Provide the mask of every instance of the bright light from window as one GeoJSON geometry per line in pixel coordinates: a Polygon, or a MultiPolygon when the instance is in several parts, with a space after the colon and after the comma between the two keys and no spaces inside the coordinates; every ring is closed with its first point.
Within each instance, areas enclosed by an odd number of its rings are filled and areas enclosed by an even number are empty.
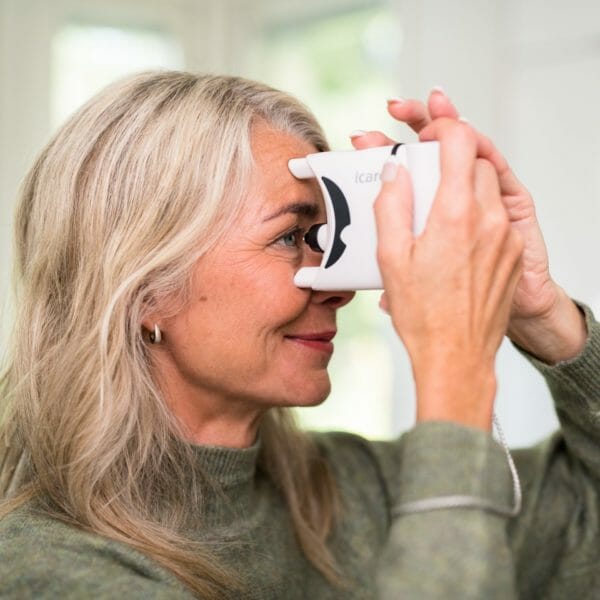
{"type": "Polygon", "coordinates": [[[352,129],[381,129],[397,131],[397,127],[386,112],[385,98],[398,95],[396,66],[401,48],[402,34],[398,21],[385,6],[376,6],[368,9],[356,10],[307,22],[276,27],[267,32],[261,58],[263,77],[274,86],[295,94],[313,110],[323,126],[333,147],[340,149],[349,147],[348,135],[352,129]]]}
{"type": "Polygon", "coordinates": [[[157,68],[180,69],[184,66],[183,54],[179,44],[167,35],[159,31],[73,24],[63,26],[54,38],[52,47],[51,124],[54,129],[90,97],[100,89],[117,79],[131,73],[157,68]]]}

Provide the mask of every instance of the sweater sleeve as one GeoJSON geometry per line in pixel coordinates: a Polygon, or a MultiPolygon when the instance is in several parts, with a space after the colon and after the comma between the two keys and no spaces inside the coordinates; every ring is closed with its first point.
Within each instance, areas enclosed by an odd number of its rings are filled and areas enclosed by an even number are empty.
{"type": "Polygon", "coordinates": [[[579,305],[585,315],[588,337],[585,347],[579,356],[552,366],[546,364],[524,351],[520,350],[544,377],[552,394],[567,448],[570,454],[582,462],[596,478],[600,478],[600,447],[597,442],[600,438],[600,326],[587,306],[579,305]]]}
{"type": "Polygon", "coordinates": [[[519,592],[522,599],[580,597],[594,597],[597,591],[597,565],[600,560],[600,402],[600,327],[587,307],[581,306],[585,314],[588,331],[588,340],[582,353],[574,359],[550,366],[520,350],[544,377],[552,394],[562,428],[549,439],[535,447],[513,452],[523,487],[523,509],[519,517],[511,521],[508,529],[510,544],[514,552],[519,592]]]}
{"type": "MultiPolygon", "coordinates": [[[[452,509],[400,515],[392,520],[389,539],[380,562],[378,581],[381,598],[409,597],[428,598],[489,598],[556,599],[594,596],[598,588],[597,566],[600,561],[600,347],[600,327],[587,307],[583,306],[589,335],[584,350],[574,359],[550,366],[523,352],[545,378],[553,396],[562,429],[549,439],[532,448],[515,451],[514,456],[523,487],[523,508],[518,518],[510,519],[478,509],[452,509]]],[[[417,500],[457,494],[479,496],[497,505],[511,489],[503,458],[489,436],[448,424],[423,423],[405,435],[396,465],[398,476],[394,479],[389,453],[383,452],[380,459],[385,480],[398,486],[390,492],[390,497],[403,504],[417,500]]]]}
{"type": "Polygon", "coordinates": [[[428,422],[419,424],[404,436],[396,465],[382,443],[375,451],[379,453],[383,478],[388,483],[392,518],[388,539],[380,559],[377,577],[378,595],[381,599],[414,598],[428,600],[453,598],[470,599],[508,599],[516,597],[512,558],[509,552],[506,531],[507,517],[481,507],[487,505],[510,509],[513,503],[511,479],[504,452],[488,433],[450,423],[428,422]],[[405,513],[396,509],[423,500],[452,496],[470,497],[481,501],[481,506],[465,508],[451,508],[405,513]]]}

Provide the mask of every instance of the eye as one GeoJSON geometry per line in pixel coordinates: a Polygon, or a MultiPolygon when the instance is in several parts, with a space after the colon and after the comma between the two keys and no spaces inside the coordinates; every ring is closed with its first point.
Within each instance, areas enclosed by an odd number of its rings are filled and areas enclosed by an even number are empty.
{"type": "Polygon", "coordinates": [[[274,243],[277,245],[282,246],[288,248],[298,248],[302,244],[304,231],[300,228],[295,228],[278,238],[274,243]]]}

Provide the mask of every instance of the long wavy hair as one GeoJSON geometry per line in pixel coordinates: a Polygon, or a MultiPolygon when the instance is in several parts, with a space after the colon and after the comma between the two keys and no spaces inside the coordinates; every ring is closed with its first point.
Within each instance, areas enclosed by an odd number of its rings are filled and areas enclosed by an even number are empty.
{"type": "MultiPolygon", "coordinates": [[[[306,140],[320,151],[328,149],[323,133],[312,114],[294,98],[262,84],[236,77],[199,75],[181,72],[155,72],[138,75],[110,86],[83,106],[52,138],[25,179],[17,207],[15,225],[15,266],[16,316],[7,365],[2,378],[3,415],[0,436],[0,517],[32,499],[53,517],[130,545],[171,571],[196,594],[204,598],[219,598],[243,585],[218,559],[213,550],[186,538],[181,532],[189,504],[201,502],[209,479],[189,483],[194,457],[191,445],[183,443],[181,427],[168,408],[152,373],[152,363],[140,322],[168,297],[175,310],[185,305],[194,264],[223,236],[243,204],[245,186],[252,166],[251,129],[258,120],[306,140]]],[[[261,423],[261,465],[285,498],[301,548],[312,565],[333,583],[340,582],[337,567],[326,543],[339,505],[332,477],[309,436],[297,429],[288,409],[272,409],[261,423]]]]}

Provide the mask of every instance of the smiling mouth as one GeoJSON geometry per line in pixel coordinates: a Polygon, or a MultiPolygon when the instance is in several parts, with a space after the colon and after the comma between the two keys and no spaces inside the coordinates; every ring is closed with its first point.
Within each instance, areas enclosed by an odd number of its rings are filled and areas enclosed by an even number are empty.
{"type": "Polygon", "coordinates": [[[332,341],[337,332],[334,331],[327,331],[323,332],[291,335],[286,335],[285,338],[291,341],[302,345],[305,347],[330,354],[333,352],[334,346],[332,341]]]}

